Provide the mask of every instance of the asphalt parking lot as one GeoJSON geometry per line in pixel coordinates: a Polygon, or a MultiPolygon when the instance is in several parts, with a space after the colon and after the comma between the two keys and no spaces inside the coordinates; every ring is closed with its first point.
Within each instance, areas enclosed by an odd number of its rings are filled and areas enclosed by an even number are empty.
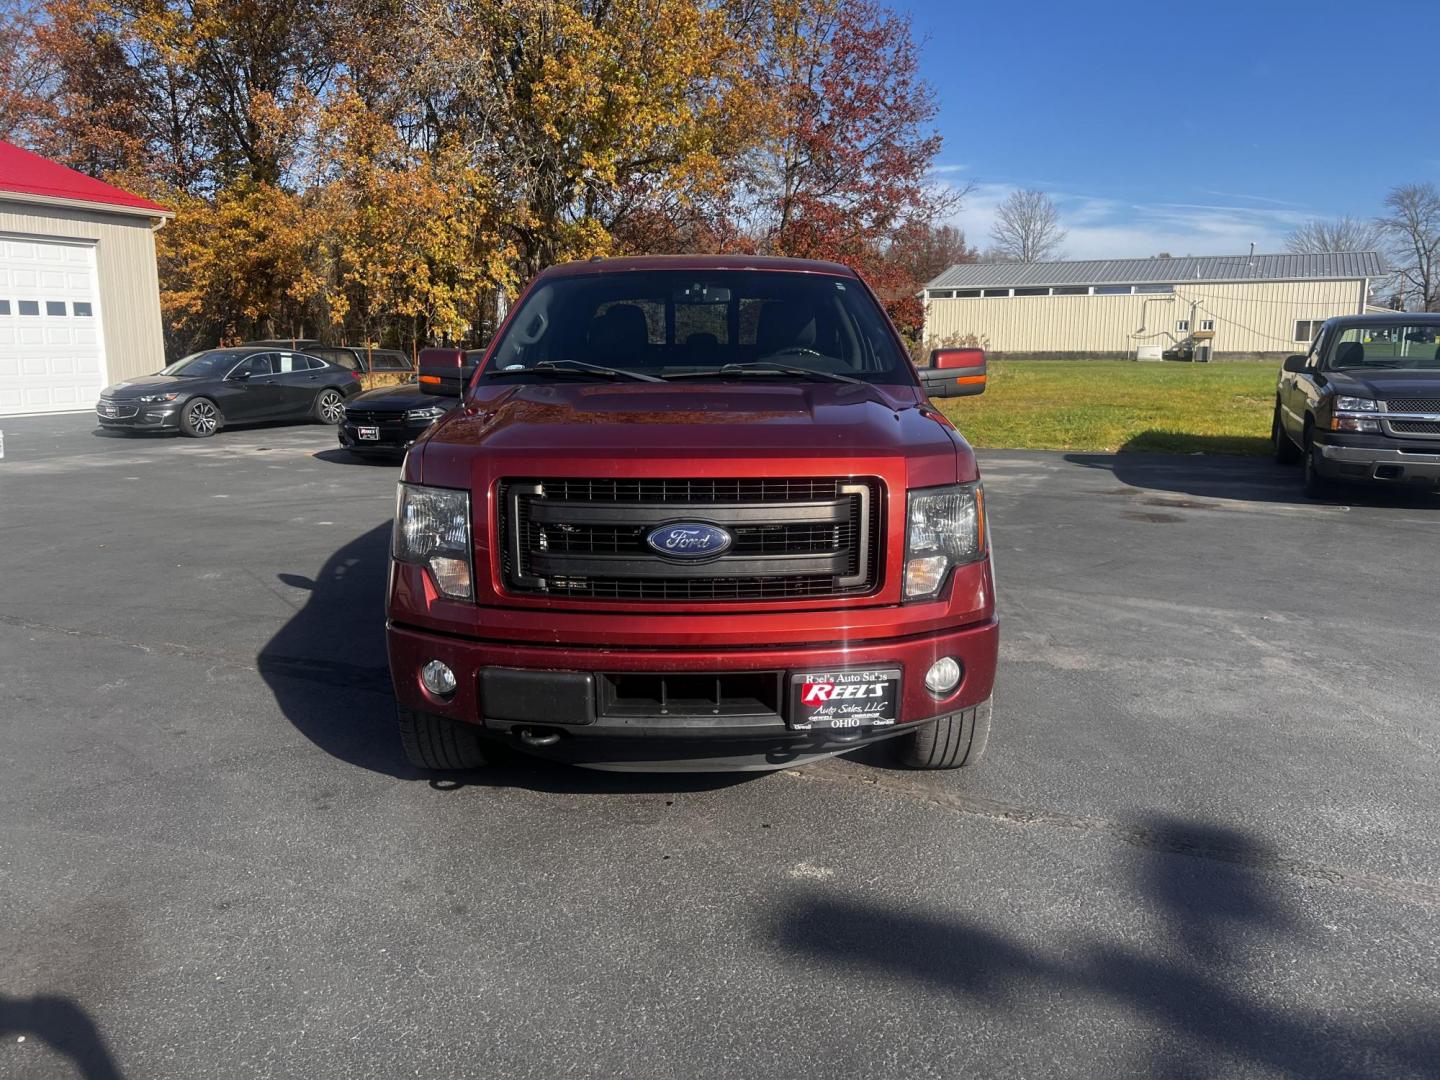
{"type": "Polygon", "coordinates": [[[383,638],[383,589],[396,468],[348,461],[321,426],[227,430],[211,441],[103,436],[86,415],[0,420],[0,566],[0,1077],[202,1077],[1403,1077],[1440,1075],[1440,499],[1381,493],[1327,506],[1304,501],[1294,473],[1245,459],[984,452],[999,577],[1003,644],[990,755],[979,769],[924,775],[851,759],[750,777],[628,777],[530,763],[436,784],[406,767],[393,732],[383,638]]]}

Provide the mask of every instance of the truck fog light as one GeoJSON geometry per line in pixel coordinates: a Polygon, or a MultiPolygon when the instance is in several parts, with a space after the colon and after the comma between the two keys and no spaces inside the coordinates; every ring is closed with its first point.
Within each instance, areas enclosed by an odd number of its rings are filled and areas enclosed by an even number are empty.
{"type": "Polygon", "coordinates": [[[433,660],[426,663],[421,670],[421,681],[426,690],[438,697],[444,697],[453,693],[457,686],[457,681],[454,673],[451,668],[441,661],[433,660]]]}
{"type": "Polygon", "coordinates": [[[946,656],[936,660],[929,669],[925,678],[925,686],[932,694],[941,695],[950,693],[959,684],[963,670],[960,663],[955,658],[946,656]]]}

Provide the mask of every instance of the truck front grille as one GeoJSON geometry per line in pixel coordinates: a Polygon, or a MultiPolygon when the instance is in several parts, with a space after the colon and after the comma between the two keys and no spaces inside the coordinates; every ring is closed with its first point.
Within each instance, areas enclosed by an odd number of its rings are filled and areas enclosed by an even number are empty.
{"type": "Polygon", "coordinates": [[[1395,434],[1410,435],[1427,435],[1431,436],[1440,435],[1440,422],[1396,420],[1392,420],[1389,425],[1395,434]]]}
{"type": "Polygon", "coordinates": [[[876,586],[880,563],[882,487],[876,478],[712,479],[704,480],[508,479],[499,488],[504,586],[511,591],[560,597],[626,601],[684,602],[805,599],[864,594],[876,586]],[[645,537],[656,528],[681,521],[721,526],[734,540],[722,555],[694,561],[663,556],[649,547],[645,537]]]}
{"type": "Polygon", "coordinates": [[[1440,397],[1435,398],[1423,398],[1389,399],[1386,403],[1387,411],[1394,413],[1440,413],[1440,397]]]}

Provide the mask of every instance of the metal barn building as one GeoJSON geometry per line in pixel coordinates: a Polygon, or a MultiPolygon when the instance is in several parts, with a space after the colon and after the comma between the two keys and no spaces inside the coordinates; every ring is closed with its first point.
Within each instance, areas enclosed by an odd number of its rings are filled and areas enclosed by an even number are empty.
{"type": "Polygon", "coordinates": [[[925,333],[926,342],[979,344],[998,356],[1046,358],[1160,358],[1164,350],[1188,349],[1197,360],[1281,357],[1305,350],[1322,321],[1333,316],[1365,312],[1371,282],[1385,273],[1383,258],[1375,252],[1286,254],[1024,263],[976,263],[956,265],[925,285],[925,333]]]}
{"type": "Polygon", "coordinates": [[[151,373],[165,366],[154,233],[172,214],[159,205],[0,140],[0,415],[91,409],[104,386],[127,377],[151,373]]]}

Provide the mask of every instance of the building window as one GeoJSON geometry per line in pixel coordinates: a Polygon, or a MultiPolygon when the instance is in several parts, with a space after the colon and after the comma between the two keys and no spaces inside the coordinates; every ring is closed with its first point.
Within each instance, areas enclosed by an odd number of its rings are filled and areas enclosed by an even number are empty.
{"type": "Polygon", "coordinates": [[[1213,319],[1201,320],[1201,331],[1213,332],[1215,328],[1215,324],[1213,319]]]}
{"type": "Polygon", "coordinates": [[[970,290],[957,290],[953,293],[956,298],[975,298],[981,295],[980,289],[972,289],[970,290]]]}
{"type": "Polygon", "coordinates": [[[1052,290],[1053,295],[1089,295],[1089,286],[1077,286],[1075,287],[1057,287],[1052,290]]]}
{"type": "Polygon", "coordinates": [[[10,302],[7,300],[0,299],[0,315],[10,315],[10,302]]]}
{"type": "Polygon", "coordinates": [[[1007,288],[1005,289],[986,289],[982,291],[982,296],[987,297],[1008,297],[1011,291],[1007,288]]]}
{"type": "Polygon", "coordinates": [[[1324,320],[1299,320],[1295,322],[1294,341],[1308,343],[1314,340],[1318,335],[1324,320]]]}
{"type": "Polygon", "coordinates": [[[1129,295],[1132,291],[1132,286],[1128,285],[1118,285],[1114,286],[1096,286],[1094,289],[1094,295],[1129,295]]]}
{"type": "Polygon", "coordinates": [[[1174,289],[1173,285],[1163,284],[1152,284],[1148,285],[1138,285],[1134,287],[1134,292],[1139,293],[1166,294],[1173,293],[1174,289]]]}
{"type": "Polygon", "coordinates": [[[78,317],[90,317],[93,315],[92,304],[89,302],[75,302],[73,305],[73,314],[78,317]]]}
{"type": "Polygon", "coordinates": [[[18,302],[18,313],[22,316],[39,316],[39,306],[38,301],[32,301],[22,300],[18,302]]]}
{"type": "Polygon", "coordinates": [[[66,304],[62,301],[46,301],[45,303],[47,316],[60,316],[62,317],[66,315],[66,304]]]}
{"type": "Polygon", "coordinates": [[[1013,296],[1044,296],[1049,294],[1049,288],[1017,288],[1013,290],[1013,296]]]}
{"type": "Polygon", "coordinates": [[[930,299],[934,300],[947,299],[951,299],[954,295],[953,291],[936,290],[930,293],[930,299]]]}
{"type": "Polygon", "coordinates": [[[1190,323],[1188,319],[1177,320],[1177,332],[1184,333],[1190,331],[1190,323]]]}

